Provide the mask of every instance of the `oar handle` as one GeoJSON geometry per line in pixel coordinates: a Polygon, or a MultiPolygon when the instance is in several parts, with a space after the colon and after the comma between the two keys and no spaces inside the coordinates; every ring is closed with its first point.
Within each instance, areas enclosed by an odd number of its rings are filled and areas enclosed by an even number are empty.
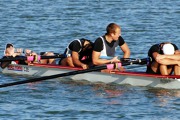
{"type": "Polygon", "coordinates": [[[107,70],[108,69],[112,70],[110,69],[120,68],[122,65],[122,63],[117,63],[113,64],[107,64],[106,68],[107,66],[107,70]]]}

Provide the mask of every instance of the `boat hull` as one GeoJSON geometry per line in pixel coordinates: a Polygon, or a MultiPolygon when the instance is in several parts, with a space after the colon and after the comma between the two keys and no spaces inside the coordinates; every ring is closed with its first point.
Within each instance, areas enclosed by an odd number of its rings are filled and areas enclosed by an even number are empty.
{"type": "MultiPolygon", "coordinates": [[[[115,72],[111,74],[98,72],[99,71],[93,71],[95,72],[90,72],[86,73],[73,75],[67,76],[66,77],[73,80],[78,81],[83,81],[85,80],[94,83],[100,82],[105,83],[107,84],[112,83],[123,85],[126,84],[134,86],[145,86],[157,88],[174,89],[180,89],[180,81],[177,79],[175,78],[180,78],[180,76],[166,76],[158,75],[148,74],[141,72],[119,72],[115,71],[115,72]]],[[[35,77],[42,76],[48,76],[58,74],[66,73],[72,71],[78,70],[82,70],[81,68],[77,68],[67,67],[55,65],[48,65],[36,64],[32,66],[11,64],[12,65],[10,65],[4,69],[1,69],[1,72],[5,74],[10,74],[23,75],[35,77]]],[[[62,79],[60,78],[59,78],[57,79],[62,79]]]]}

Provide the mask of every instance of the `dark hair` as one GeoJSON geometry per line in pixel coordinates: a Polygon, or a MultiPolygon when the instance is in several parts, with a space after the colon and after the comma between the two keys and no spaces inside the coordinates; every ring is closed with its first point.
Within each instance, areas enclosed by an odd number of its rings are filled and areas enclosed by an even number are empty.
{"type": "Polygon", "coordinates": [[[92,51],[93,46],[93,42],[91,42],[92,41],[84,38],[83,38],[81,39],[80,39],[82,43],[82,51],[86,51],[87,53],[88,50],[92,51]],[[85,41],[89,42],[88,44],[84,45],[85,41]]]}
{"type": "Polygon", "coordinates": [[[6,46],[6,48],[13,47],[13,44],[9,43],[7,43],[6,46]]]}
{"type": "Polygon", "coordinates": [[[105,34],[115,33],[116,28],[119,27],[118,25],[114,23],[111,23],[107,26],[106,31],[107,33],[105,34]]]}
{"type": "Polygon", "coordinates": [[[93,44],[93,42],[90,42],[92,41],[84,38],[79,39],[82,41],[82,45],[84,45],[84,42],[87,41],[91,44],[93,44]]]}

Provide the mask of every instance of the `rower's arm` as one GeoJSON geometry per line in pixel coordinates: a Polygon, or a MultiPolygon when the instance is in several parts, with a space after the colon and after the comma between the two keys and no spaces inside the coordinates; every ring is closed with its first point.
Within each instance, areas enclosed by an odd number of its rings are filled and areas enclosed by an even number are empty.
{"type": "Polygon", "coordinates": [[[180,60],[180,55],[166,55],[166,58],[174,60],[180,60]]]}
{"type": "Polygon", "coordinates": [[[155,57],[156,62],[160,63],[158,64],[167,65],[175,65],[179,64],[178,60],[173,59],[169,58],[168,58],[164,55],[160,55],[159,53],[155,52],[153,54],[154,59],[155,57]],[[159,57],[162,56],[162,57],[160,60],[159,57]],[[163,58],[163,56],[164,56],[164,57],[163,58]]]}
{"type": "Polygon", "coordinates": [[[100,54],[102,53],[94,51],[92,53],[92,61],[94,65],[98,65],[110,63],[112,61],[110,60],[104,59],[100,59],[100,54]]]}
{"type": "Polygon", "coordinates": [[[162,55],[158,54],[156,58],[157,60],[166,59],[164,58],[175,60],[180,60],[180,52],[177,50],[176,50],[174,55],[162,55]]]}
{"type": "Polygon", "coordinates": [[[72,60],[74,65],[77,66],[84,68],[83,66],[85,66],[85,69],[87,69],[87,65],[83,63],[79,60],[79,56],[78,52],[72,51],[72,60]]]}
{"type": "Polygon", "coordinates": [[[121,50],[124,52],[123,58],[129,58],[130,56],[130,50],[127,44],[128,43],[124,43],[121,47],[120,45],[121,50]]]}
{"type": "Polygon", "coordinates": [[[120,62],[120,60],[118,60],[118,57],[113,57],[113,58],[109,60],[110,59],[101,59],[100,56],[101,53],[99,52],[93,51],[92,56],[92,61],[94,65],[99,65],[111,63],[116,62],[120,62]]]}
{"type": "Polygon", "coordinates": [[[176,50],[175,53],[175,54],[179,54],[180,56],[180,50],[176,50]]]}

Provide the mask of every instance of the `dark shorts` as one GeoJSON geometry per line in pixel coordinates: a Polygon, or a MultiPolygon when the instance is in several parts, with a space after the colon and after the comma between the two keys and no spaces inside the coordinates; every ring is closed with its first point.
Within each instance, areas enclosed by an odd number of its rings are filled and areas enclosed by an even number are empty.
{"type": "Polygon", "coordinates": [[[159,71],[155,72],[150,68],[152,67],[147,67],[146,72],[146,73],[151,74],[161,74],[159,69],[157,70],[159,71]]]}
{"type": "MultiPolygon", "coordinates": [[[[151,74],[157,74],[161,75],[160,69],[158,68],[157,72],[154,72],[151,67],[147,66],[146,73],[151,74]]],[[[173,72],[174,70],[174,66],[171,71],[170,76],[173,72]]]]}
{"type": "Polygon", "coordinates": [[[65,58],[60,58],[58,62],[58,65],[61,65],[61,61],[65,58]]]}

